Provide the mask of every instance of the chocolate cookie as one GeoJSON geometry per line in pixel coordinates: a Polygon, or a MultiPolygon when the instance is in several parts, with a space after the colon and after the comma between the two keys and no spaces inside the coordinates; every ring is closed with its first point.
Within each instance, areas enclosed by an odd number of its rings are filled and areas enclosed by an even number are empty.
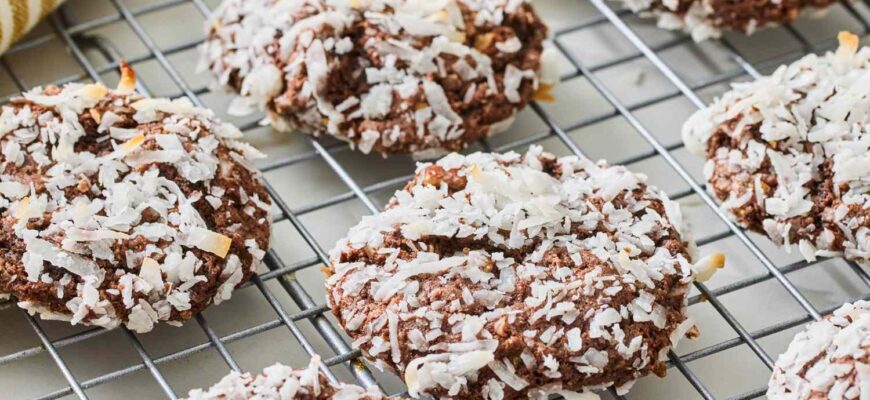
{"type": "Polygon", "coordinates": [[[234,288],[252,275],[270,242],[270,200],[249,160],[261,154],[247,144],[233,140],[242,136],[239,129],[215,119],[211,111],[193,106],[187,99],[152,99],[133,93],[134,77],[127,68],[119,90],[109,90],[99,84],[78,84],[32,89],[2,107],[0,123],[0,293],[15,295],[21,307],[42,317],[110,328],[123,324],[136,332],[150,331],[159,320],[177,325],[210,305],[229,299],[234,288]]]}
{"type": "Polygon", "coordinates": [[[203,51],[204,66],[217,75],[220,84],[227,85],[240,94],[230,106],[230,113],[245,114],[257,109],[266,109],[274,125],[281,129],[298,129],[317,136],[327,134],[348,142],[367,153],[373,150],[382,154],[409,153],[429,158],[454,150],[507,128],[516,114],[536,95],[541,99],[549,98],[547,91],[558,79],[555,50],[545,50],[547,28],[525,0],[446,0],[430,1],[380,0],[299,1],[280,0],[225,0],[216,12],[203,51]]]}
{"type": "Polygon", "coordinates": [[[841,33],[841,45],[838,51],[821,56],[809,55],[788,66],[782,66],[771,75],[753,82],[737,84],[709,107],[694,114],[683,127],[683,137],[689,150],[708,157],[704,172],[710,191],[723,202],[722,206],[741,226],[766,235],[779,245],[797,244],[802,255],[811,262],[818,256],[842,256],[865,264],[870,258],[870,136],[868,132],[868,106],[870,99],[870,48],[858,49],[858,39],[853,34],[841,33]]]}
{"type": "Polygon", "coordinates": [[[363,218],[331,252],[332,265],[326,282],[329,306],[358,349],[378,367],[386,367],[403,376],[412,396],[429,395],[467,399],[499,399],[538,398],[547,394],[576,392],[615,385],[622,394],[643,374],[665,374],[666,352],[683,336],[697,332],[685,314],[688,286],[695,275],[679,206],[662,192],[645,184],[645,176],[576,157],[557,158],[533,146],[526,155],[477,153],[465,157],[454,153],[434,163],[420,164],[415,178],[395,195],[384,212],[363,218]]]}
{"type": "Polygon", "coordinates": [[[691,34],[694,40],[698,41],[719,37],[723,30],[732,30],[750,34],[762,28],[794,21],[804,9],[821,10],[836,2],[836,0],[769,0],[747,1],[719,0],[621,0],[625,7],[644,16],[651,15],[657,17],[659,26],[666,29],[681,30],[691,34]]]}
{"type": "Polygon", "coordinates": [[[846,304],[822,320],[811,324],[794,338],[785,353],[779,356],[769,383],[767,398],[773,400],[848,399],[857,399],[864,400],[870,397],[870,301],[859,301],[852,304],[846,304]]]}
{"type": "Polygon", "coordinates": [[[356,385],[342,384],[332,385],[318,369],[321,364],[318,356],[314,356],[308,368],[303,370],[299,370],[279,364],[264,369],[263,373],[254,377],[247,373],[233,372],[225,377],[218,383],[205,391],[201,389],[194,390],[189,393],[189,400],[245,400],[250,399],[269,400],[380,400],[384,398],[375,388],[365,389],[356,385]]]}

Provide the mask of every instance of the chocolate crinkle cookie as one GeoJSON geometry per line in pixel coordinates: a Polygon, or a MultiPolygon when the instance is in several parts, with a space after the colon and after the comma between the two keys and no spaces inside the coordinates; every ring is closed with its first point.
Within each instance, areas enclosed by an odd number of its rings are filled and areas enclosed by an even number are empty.
{"type": "Polygon", "coordinates": [[[813,323],[795,337],[784,354],[780,355],[775,365],[767,393],[767,399],[775,400],[870,399],[870,301],[859,301],[852,304],[847,303],[822,320],[813,323]]]}
{"type": "Polygon", "coordinates": [[[2,106],[0,121],[0,292],[17,298],[19,306],[46,319],[112,328],[122,324],[136,332],[150,331],[159,320],[177,325],[210,305],[229,299],[234,288],[252,275],[268,247],[270,232],[270,200],[249,160],[261,155],[255,148],[235,140],[241,136],[239,129],[215,119],[211,111],[193,106],[187,99],[152,99],[133,93],[133,72],[125,67],[123,80],[116,91],[97,84],[71,84],[61,87],[36,88],[2,106]]]}
{"type": "Polygon", "coordinates": [[[324,400],[381,400],[385,398],[374,388],[365,389],[359,386],[347,384],[331,384],[319,370],[321,364],[319,356],[314,356],[307,369],[296,369],[279,364],[264,369],[260,375],[254,376],[248,373],[231,372],[218,383],[207,390],[198,389],[190,392],[188,400],[324,400]]]}
{"type": "Polygon", "coordinates": [[[707,108],[695,113],[683,126],[683,137],[688,148],[707,157],[704,173],[710,191],[723,202],[722,207],[743,227],[763,234],[787,248],[796,243],[801,254],[810,262],[821,256],[842,256],[863,263],[870,259],[870,132],[870,48],[858,48],[858,39],[853,34],[841,33],[841,46],[837,51],[820,56],[809,55],[791,65],[779,67],[773,74],[748,83],[735,84],[732,89],[707,108]]]}
{"type": "Polygon", "coordinates": [[[819,13],[837,1],[835,0],[758,0],[754,1],[714,0],[621,0],[624,6],[634,12],[643,15],[656,17],[659,27],[666,29],[682,30],[690,34],[697,41],[720,37],[723,30],[732,30],[750,34],[762,28],[791,22],[795,20],[803,10],[813,10],[819,13]]]}
{"type": "Polygon", "coordinates": [[[526,155],[478,153],[466,156],[453,153],[435,163],[420,164],[415,179],[396,193],[384,212],[363,218],[331,252],[332,264],[327,282],[328,302],[339,322],[370,361],[402,375],[413,397],[427,394],[443,398],[488,399],[544,398],[549,394],[591,396],[586,390],[614,385],[623,394],[638,378],[650,372],[664,375],[666,352],[684,336],[696,334],[692,321],[685,316],[688,286],[698,272],[708,275],[709,262],[691,265],[690,248],[678,204],[669,200],[664,193],[645,184],[645,177],[624,169],[575,157],[557,158],[535,146],[526,155]]]}
{"type": "Polygon", "coordinates": [[[373,150],[382,154],[409,153],[428,159],[464,147],[469,143],[506,129],[531,98],[550,99],[548,91],[558,79],[556,51],[544,45],[548,29],[525,0],[327,0],[311,1],[271,0],[225,0],[214,15],[203,51],[204,66],[217,75],[220,84],[229,86],[241,95],[229,105],[232,114],[246,114],[258,109],[266,109],[273,124],[280,129],[297,129],[317,136],[327,134],[351,143],[367,154],[373,150]]]}

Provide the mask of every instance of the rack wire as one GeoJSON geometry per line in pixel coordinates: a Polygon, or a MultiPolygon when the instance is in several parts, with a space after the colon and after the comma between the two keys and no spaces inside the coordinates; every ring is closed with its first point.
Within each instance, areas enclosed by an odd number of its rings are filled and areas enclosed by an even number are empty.
{"type": "MultiPolygon", "coordinates": [[[[796,48],[771,58],[744,56],[738,35],[698,45],[682,34],[667,34],[665,41],[645,37],[650,25],[602,0],[553,0],[568,10],[552,35],[568,72],[561,77],[564,82],[583,82],[604,104],[603,110],[566,124],[555,117],[553,108],[545,104],[532,104],[530,113],[543,129],[509,136],[508,140],[487,139],[474,148],[492,151],[520,150],[534,143],[560,147],[562,152],[585,156],[584,139],[576,132],[599,129],[602,123],[620,121],[628,125],[635,141],[643,144],[644,150],[609,161],[634,167],[655,160],[668,168],[679,188],[669,191],[670,198],[704,209],[711,221],[725,228],[698,238],[699,247],[712,249],[730,244],[745,251],[762,270],[713,287],[697,282],[690,298],[690,313],[701,308],[723,320],[732,337],[712,342],[680,354],[670,352],[668,366],[693,388],[687,398],[716,398],[747,399],[762,397],[766,388],[762,384],[723,396],[691,366],[697,361],[713,358],[738,347],[745,346],[768,373],[776,357],[761,342],[766,338],[787,332],[824,315],[846,301],[870,297],[870,274],[855,263],[833,260],[779,262],[770,255],[776,251],[731,222],[680,157],[682,143],[663,139],[641,116],[644,111],[682,101],[693,107],[703,107],[707,91],[720,91],[731,81],[758,77],[764,71],[808,53],[832,48],[835,44],[831,37],[810,38],[798,27],[789,25],[773,30],[797,44],[796,48]],[[752,329],[743,310],[735,310],[723,296],[764,285],[783,290],[799,311],[793,317],[752,329]],[[794,283],[794,275],[806,270],[837,271],[831,264],[845,265],[854,283],[853,295],[820,305],[794,283]],[[605,79],[606,71],[640,62],[645,63],[670,86],[652,96],[630,103],[611,80],[605,79]],[[579,43],[576,36],[603,30],[617,34],[608,38],[629,44],[630,51],[593,64],[572,49],[579,43]],[[709,58],[711,49],[735,66],[692,81],[685,77],[685,64],[709,58]],[[676,57],[667,54],[685,48],[689,54],[676,57]]],[[[363,183],[354,171],[364,162],[369,166],[382,160],[353,158],[345,144],[306,138],[308,145],[303,151],[271,159],[260,165],[267,177],[267,188],[278,212],[274,222],[289,224],[313,255],[297,257],[289,261],[273,248],[267,254],[262,271],[244,286],[256,291],[275,313],[270,320],[220,335],[201,314],[192,321],[208,340],[157,357],[147,350],[140,335],[124,330],[123,336],[138,358],[138,362],[81,380],[62,351],[85,342],[102,340],[110,331],[87,327],[52,339],[45,324],[22,312],[39,344],[0,355],[0,367],[12,368],[41,354],[50,356],[66,383],[65,387],[36,395],[37,399],[91,398],[96,387],[145,371],[166,398],[175,399],[182,388],[172,384],[161,366],[211,350],[217,351],[226,368],[242,371],[228,345],[278,329],[286,329],[308,356],[322,354],[327,376],[333,382],[346,375],[363,384],[395,393],[395,384],[387,385],[369,370],[328,315],[328,308],[312,296],[312,289],[295,276],[329,262],[326,252],[331,244],[323,242],[304,219],[306,215],[361,203],[365,212],[378,213],[380,200],[411,177],[411,166],[403,174],[363,183]],[[336,194],[293,208],[275,185],[283,176],[269,173],[296,167],[313,160],[323,163],[345,187],[336,194]],[[302,322],[310,323],[314,330],[299,328],[302,322]],[[281,300],[285,296],[292,300],[294,307],[281,300]],[[329,352],[315,342],[325,342],[329,352]]],[[[77,17],[69,3],[44,22],[48,26],[17,45],[0,58],[0,89],[4,73],[14,85],[7,93],[0,92],[0,103],[35,85],[111,79],[122,55],[115,37],[100,32],[103,27],[120,24],[129,30],[145,51],[126,60],[136,68],[149,66],[161,74],[152,80],[140,78],[139,91],[152,93],[152,86],[171,87],[170,96],[186,96],[199,105],[205,105],[204,97],[216,95],[204,85],[193,84],[172,58],[194,52],[203,35],[161,47],[143,19],[161,11],[176,10],[198,14],[195,19],[203,19],[215,5],[211,0],[166,0],[140,1],[108,0],[105,14],[96,16],[77,17]],[[79,72],[45,81],[28,81],[17,57],[26,52],[37,52],[58,41],[79,72]]],[[[864,35],[870,32],[870,14],[866,1],[834,6],[864,35]]],[[[244,121],[240,126],[246,133],[260,129],[256,121],[244,121]]],[[[11,312],[12,303],[0,303],[0,311],[11,312]]],[[[610,391],[605,397],[623,398],[610,391]]],[[[664,385],[656,380],[648,385],[664,385]]],[[[722,368],[735,368],[725,362],[722,368]]],[[[569,104],[580,109],[584,104],[569,104]]]]}

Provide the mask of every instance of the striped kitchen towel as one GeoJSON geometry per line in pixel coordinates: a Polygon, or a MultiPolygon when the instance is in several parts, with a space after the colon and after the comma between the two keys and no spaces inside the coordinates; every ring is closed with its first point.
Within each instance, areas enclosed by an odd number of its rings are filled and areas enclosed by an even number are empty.
{"type": "Polygon", "coordinates": [[[12,43],[21,37],[35,25],[39,22],[39,20],[50,12],[65,0],[0,0],[0,54],[8,49],[12,43]]]}

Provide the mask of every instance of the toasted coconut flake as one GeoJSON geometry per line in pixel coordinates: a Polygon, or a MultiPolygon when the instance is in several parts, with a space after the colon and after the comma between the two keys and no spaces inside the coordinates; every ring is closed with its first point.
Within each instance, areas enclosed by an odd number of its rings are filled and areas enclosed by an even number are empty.
{"type": "Polygon", "coordinates": [[[107,88],[101,84],[87,84],[82,89],[82,93],[84,98],[94,101],[104,98],[109,92],[107,88]]]}
{"type": "Polygon", "coordinates": [[[858,48],[860,40],[858,36],[847,31],[842,31],[838,34],[839,48],[837,49],[836,56],[839,58],[845,60],[850,58],[857,53],[858,48]]]}
{"type": "Polygon", "coordinates": [[[192,227],[189,233],[188,242],[189,245],[214,254],[224,259],[228,253],[232,243],[232,239],[222,234],[205,229],[206,228],[192,227]]]}
{"type": "Polygon", "coordinates": [[[479,183],[482,179],[482,175],[480,167],[477,165],[473,165],[471,168],[470,176],[474,181],[479,183]]]}
{"type": "Polygon", "coordinates": [[[535,92],[532,97],[536,101],[546,103],[554,103],[556,100],[555,96],[552,93],[552,89],[556,86],[552,84],[541,84],[535,92]]]}
{"type": "Polygon", "coordinates": [[[16,220],[21,220],[28,217],[30,213],[30,197],[25,197],[20,200],[15,212],[14,216],[16,220]]]}
{"type": "Polygon", "coordinates": [[[144,143],[145,139],[144,135],[139,134],[121,145],[120,148],[124,154],[128,154],[134,151],[140,147],[144,143]]]}
{"type": "Polygon", "coordinates": [[[102,120],[102,116],[97,109],[92,108],[88,111],[91,116],[97,124],[100,124],[102,120]]]}
{"type": "Polygon", "coordinates": [[[703,258],[693,265],[693,269],[695,274],[695,281],[700,282],[704,282],[710,279],[715,274],[716,270],[723,268],[725,264],[725,257],[724,253],[713,253],[703,258]]]}
{"type": "Polygon", "coordinates": [[[121,78],[117,86],[117,91],[122,94],[128,94],[132,93],[135,89],[136,85],[136,73],[129,64],[125,60],[121,60],[119,64],[120,69],[121,73],[121,78]]]}
{"type": "Polygon", "coordinates": [[[445,34],[445,36],[452,42],[459,43],[463,43],[467,40],[467,36],[466,33],[458,31],[450,31],[445,34]]]}
{"type": "Polygon", "coordinates": [[[691,340],[695,340],[699,338],[701,334],[700,330],[697,325],[693,325],[688,331],[685,335],[686,338],[691,340]]]}

